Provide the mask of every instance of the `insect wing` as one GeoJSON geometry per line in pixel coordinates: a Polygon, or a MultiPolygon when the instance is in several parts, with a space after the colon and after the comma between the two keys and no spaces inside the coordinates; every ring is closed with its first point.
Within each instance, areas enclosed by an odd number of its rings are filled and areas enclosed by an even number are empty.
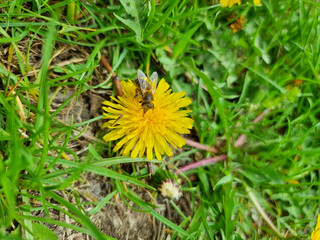
{"type": "Polygon", "coordinates": [[[147,85],[147,78],[145,74],[140,70],[138,70],[137,74],[140,88],[143,95],[145,93],[147,85]]]}
{"type": "Polygon", "coordinates": [[[157,72],[153,72],[153,73],[150,78],[152,93],[153,94],[155,93],[157,85],[158,80],[158,76],[157,72]]]}

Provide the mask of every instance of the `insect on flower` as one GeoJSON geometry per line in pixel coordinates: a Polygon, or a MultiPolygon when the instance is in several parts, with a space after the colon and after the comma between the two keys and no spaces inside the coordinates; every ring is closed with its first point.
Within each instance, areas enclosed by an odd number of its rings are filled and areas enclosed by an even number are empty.
{"type": "Polygon", "coordinates": [[[140,69],[137,74],[138,78],[135,82],[137,86],[135,98],[141,95],[142,97],[141,105],[145,113],[150,109],[154,109],[154,105],[153,102],[158,80],[158,76],[157,72],[154,72],[149,79],[146,76],[140,69]]]}

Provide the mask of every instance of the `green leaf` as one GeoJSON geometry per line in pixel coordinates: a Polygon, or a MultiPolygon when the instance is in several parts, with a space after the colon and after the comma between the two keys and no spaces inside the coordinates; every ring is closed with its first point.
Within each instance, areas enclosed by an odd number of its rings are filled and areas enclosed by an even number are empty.
{"type": "Polygon", "coordinates": [[[57,240],[58,238],[58,237],[55,233],[45,226],[39,223],[34,223],[32,224],[34,239],[37,240],[57,240]]]}
{"type": "Polygon", "coordinates": [[[121,17],[116,14],[114,14],[121,22],[130,28],[136,33],[138,42],[139,41],[141,41],[142,37],[141,17],[141,13],[143,9],[142,1],[140,0],[120,0],[120,1],[126,12],[126,13],[134,18],[134,20],[125,19],[121,17]]]}
{"type": "Polygon", "coordinates": [[[68,209],[68,210],[74,214],[73,220],[74,219],[75,220],[82,225],[89,231],[91,236],[92,236],[96,239],[100,239],[101,240],[105,239],[105,235],[101,233],[97,227],[93,224],[88,216],[82,213],[80,209],[75,205],[70,203],[66,200],[58,195],[50,191],[45,192],[52,198],[68,209]]]}
{"type": "Polygon", "coordinates": [[[214,188],[215,189],[218,187],[227,183],[229,183],[233,180],[233,176],[230,174],[228,175],[227,175],[221,178],[216,184],[214,188]]]}
{"type": "MultiPolygon", "coordinates": [[[[154,188],[144,183],[139,181],[133,177],[124,175],[110,169],[101,167],[98,164],[97,166],[93,163],[79,163],[62,159],[58,159],[56,163],[61,164],[79,169],[86,171],[92,172],[103,176],[108,177],[115,179],[132,183],[146,188],[154,190],[154,188]]],[[[49,164],[51,162],[55,159],[50,157],[49,156],[47,160],[49,164]]],[[[132,159],[138,162],[140,161],[137,159],[132,159]]],[[[146,160],[144,159],[144,161],[148,161],[146,160]]],[[[125,160],[125,158],[122,159],[125,160]]]]}
{"type": "Polygon", "coordinates": [[[239,172],[248,179],[255,183],[258,183],[267,182],[268,179],[262,174],[261,173],[258,169],[250,167],[248,167],[244,170],[241,170],[240,168],[239,172]]]}
{"type": "Polygon", "coordinates": [[[190,236],[190,234],[183,229],[179,226],[178,226],[171,221],[152,209],[148,204],[139,198],[129,192],[127,196],[130,200],[136,204],[136,205],[141,207],[148,211],[150,214],[163,223],[172,229],[186,236],[190,236]]]}
{"type": "Polygon", "coordinates": [[[261,70],[255,69],[249,66],[244,66],[257,75],[261,78],[263,79],[267,82],[272,85],[277,89],[283,94],[287,93],[285,92],[287,91],[280,86],[273,80],[268,77],[266,73],[265,73],[261,70]]]}
{"type": "MultiPolygon", "coordinates": [[[[184,54],[183,53],[187,47],[187,46],[190,42],[190,38],[191,39],[193,35],[203,23],[202,21],[195,26],[186,32],[180,39],[176,45],[173,51],[172,56],[174,58],[176,58],[182,54],[184,54]]],[[[198,45],[199,47],[199,44],[198,45]]]]}
{"type": "Polygon", "coordinates": [[[199,78],[203,80],[204,83],[207,87],[207,89],[215,105],[218,110],[218,113],[220,117],[227,136],[229,136],[229,127],[227,118],[225,112],[224,108],[221,103],[221,99],[223,96],[221,91],[219,87],[205,74],[198,69],[195,64],[193,59],[192,58],[189,64],[190,67],[199,78]]]}
{"type": "Polygon", "coordinates": [[[264,166],[262,167],[261,168],[261,173],[266,177],[269,179],[269,183],[272,184],[283,184],[283,182],[279,175],[279,173],[272,167],[268,166],[264,166]]]}
{"type": "Polygon", "coordinates": [[[140,20],[140,14],[142,5],[142,1],[140,0],[120,0],[121,3],[125,9],[126,12],[130,15],[138,20],[140,20]]]}
{"type": "Polygon", "coordinates": [[[141,38],[141,33],[142,31],[139,24],[136,21],[125,19],[119,16],[115,13],[114,12],[115,17],[119,20],[124,24],[130,28],[135,32],[137,36],[141,38]]]}
{"type": "Polygon", "coordinates": [[[180,1],[176,0],[174,1],[172,1],[167,9],[163,14],[162,12],[160,19],[157,23],[153,24],[152,25],[151,29],[145,34],[145,38],[149,37],[152,34],[160,28],[164,23],[172,12],[175,7],[178,3],[180,1]]]}

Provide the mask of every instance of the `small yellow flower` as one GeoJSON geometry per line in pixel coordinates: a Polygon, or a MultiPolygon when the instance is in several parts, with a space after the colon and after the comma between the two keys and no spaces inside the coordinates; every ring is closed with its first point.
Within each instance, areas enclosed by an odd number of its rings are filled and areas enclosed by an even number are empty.
{"type": "Polygon", "coordinates": [[[318,216],[317,223],[315,229],[312,233],[311,236],[311,240],[320,240],[320,213],[318,216]]]}
{"type": "MultiPolygon", "coordinates": [[[[240,5],[241,3],[241,1],[239,0],[220,0],[220,4],[222,4],[222,7],[227,7],[231,8],[232,6],[236,4],[240,5]]],[[[253,0],[254,4],[258,6],[262,5],[261,4],[261,0],[253,0]]]]}
{"type": "Polygon", "coordinates": [[[220,4],[222,4],[222,7],[229,7],[229,8],[233,6],[235,4],[236,4],[240,5],[241,3],[241,1],[239,0],[220,0],[220,4]]]}
{"type": "Polygon", "coordinates": [[[134,158],[138,156],[142,157],[145,152],[149,161],[153,159],[153,152],[160,162],[162,159],[162,155],[172,156],[172,151],[169,145],[173,146],[174,148],[181,147],[187,143],[179,134],[189,134],[192,127],[193,120],[187,116],[192,110],[183,110],[179,109],[188,106],[191,102],[190,98],[186,97],[184,92],[172,93],[169,84],[162,78],[153,96],[153,109],[149,109],[145,113],[141,105],[141,96],[137,97],[137,87],[135,83],[131,81],[121,81],[123,96],[118,96],[118,99],[113,97],[114,103],[105,100],[102,104],[107,105],[103,109],[105,118],[110,120],[101,127],[108,127],[112,130],[102,138],[106,141],[120,140],[115,146],[113,151],[117,151],[123,147],[123,155],[128,155],[131,151],[131,157],[134,158]]]}
{"type": "Polygon", "coordinates": [[[258,6],[262,5],[261,4],[261,0],[254,0],[254,4],[258,6]]]}

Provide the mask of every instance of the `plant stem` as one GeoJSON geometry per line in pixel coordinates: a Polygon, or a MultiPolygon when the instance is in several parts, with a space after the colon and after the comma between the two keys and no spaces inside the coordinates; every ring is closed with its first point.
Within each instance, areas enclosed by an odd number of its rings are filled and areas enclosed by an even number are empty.
{"type": "Polygon", "coordinates": [[[114,72],[112,72],[112,68],[109,63],[108,61],[102,52],[101,53],[101,61],[102,63],[108,71],[110,73],[112,73],[112,78],[113,82],[119,96],[122,96],[123,94],[119,78],[114,72]]]}
{"type": "Polygon", "coordinates": [[[203,159],[203,160],[191,163],[180,168],[175,172],[175,174],[179,174],[181,172],[185,172],[192,169],[198,168],[204,166],[205,166],[221,161],[225,161],[227,159],[227,155],[225,154],[221,155],[219,155],[219,156],[206,159],[203,159]]]}
{"type": "Polygon", "coordinates": [[[208,151],[216,154],[217,153],[220,151],[216,148],[211,146],[210,146],[202,144],[198,142],[196,142],[192,140],[185,138],[186,144],[189,146],[197,148],[201,150],[208,151]]]}

